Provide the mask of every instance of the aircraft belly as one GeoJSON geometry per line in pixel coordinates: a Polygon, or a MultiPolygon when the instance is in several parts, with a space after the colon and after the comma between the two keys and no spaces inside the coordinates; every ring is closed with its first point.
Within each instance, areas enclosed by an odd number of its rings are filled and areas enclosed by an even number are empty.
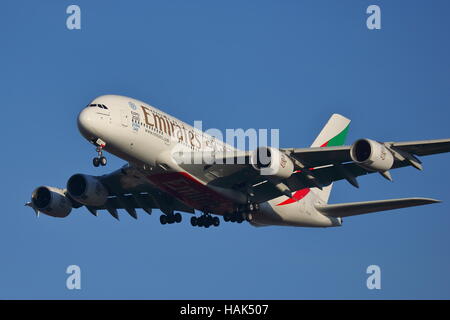
{"type": "Polygon", "coordinates": [[[235,204],[229,199],[205,185],[200,181],[185,172],[166,172],[149,175],[146,176],[148,180],[162,190],[175,197],[187,205],[199,210],[210,213],[219,214],[224,214],[228,212],[232,212],[235,204]]]}
{"type": "Polygon", "coordinates": [[[312,227],[329,227],[336,226],[334,219],[331,219],[319,213],[314,210],[310,210],[309,202],[311,202],[312,195],[308,195],[308,196],[298,201],[283,205],[276,205],[283,202],[287,197],[283,196],[261,204],[261,212],[254,215],[254,225],[274,225],[289,226],[312,227]]]}

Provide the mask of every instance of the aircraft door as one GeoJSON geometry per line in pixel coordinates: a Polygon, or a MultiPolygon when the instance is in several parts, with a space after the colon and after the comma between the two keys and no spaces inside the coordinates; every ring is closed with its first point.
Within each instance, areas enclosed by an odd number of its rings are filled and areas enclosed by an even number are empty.
{"type": "Polygon", "coordinates": [[[130,116],[128,111],[124,109],[121,109],[121,124],[123,127],[127,127],[129,126],[130,116]]]}

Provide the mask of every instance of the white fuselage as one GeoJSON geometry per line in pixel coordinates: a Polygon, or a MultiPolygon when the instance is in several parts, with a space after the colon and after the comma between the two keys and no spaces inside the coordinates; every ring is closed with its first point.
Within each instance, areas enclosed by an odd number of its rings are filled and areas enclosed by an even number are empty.
{"type": "MultiPolygon", "coordinates": [[[[88,106],[80,112],[78,119],[79,130],[86,139],[93,143],[99,140],[105,143],[105,150],[129,162],[133,167],[137,168],[143,177],[150,183],[198,210],[205,211],[216,214],[223,214],[233,210],[237,203],[244,201],[239,196],[231,191],[209,186],[205,179],[183,169],[173,158],[173,153],[178,151],[201,152],[235,151],[233,147],[141,101],[123,96],[111,95],[105,95],[94,99],[90,105],[100,104],[106,108],[88,106]]],[[[317,189],[303,189],[298,193],[302,196],[295,199],[282,196],[260,204],[260,211],[252,214],[251,223],[256,226],[271,225],[283,225],[317,227],[341,226],[341,219],[328,217],[315,210],[314,204],[322,202],[320,198],[316,196],[317,189]]]]}

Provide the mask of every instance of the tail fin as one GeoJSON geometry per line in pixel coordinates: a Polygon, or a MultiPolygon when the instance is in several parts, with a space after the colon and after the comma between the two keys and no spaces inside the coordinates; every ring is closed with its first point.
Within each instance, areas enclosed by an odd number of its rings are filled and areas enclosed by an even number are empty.
{"type": "Polygon", "coordinates": [[[312,147],[338,146],[344,145],[348,130],[350,120],[341,115],[337,114],[333,114],[330,118],[327,123],[324,127],[311,146],[312,147]]]}
{"type": "MultiPolygon", "coordinates": [[[[311,146],[312,147],[324,147],[339,146],[344,145],[348,131],[350,120],[341,115],[337,114],[333,114],[328,121],[324,127],[311,146]]],[[[315,189],[314,191],[321,200],[325,203],[327,203],[332,189],[332,183],[322,189],[315,189]]]]}

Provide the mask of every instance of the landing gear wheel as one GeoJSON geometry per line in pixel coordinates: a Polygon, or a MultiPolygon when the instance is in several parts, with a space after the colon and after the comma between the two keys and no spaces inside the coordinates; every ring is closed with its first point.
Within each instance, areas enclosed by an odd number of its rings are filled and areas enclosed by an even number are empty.
{"type": "Polygon", "coordinates": [[[107,162],[107,159],[103,156],[102,155],[99,159],[99,162],[101,166],[106,166],[107,162]]]}
{"type": "Polygon", "coordinates": [[[220,221],[218,217],[214,217],[212,220],[213,225],[216,227],[218,227],[220,225],[220,221]]]}
{"type": "Polygon", "coordinates": [[[176,213],[174,216],[174,221],[177,223],[181,223],[182,219],[182,217],[180,213],[176,213]]]}
{"type": "Polygon", "coordinates": [[[164,214],[160,216],[160,223],[163,225],[167,224],[168,222],[167,216],[164,214]]]}
{"type": "Polygon", "coordinates": [[[104,148],[106,144],[100,139],[99,139],[91,141],[96,145],[97,158],[96,156],[93,160],[93,165],[96,167],[101,166],[99,165],[104,166],[107,164],[107,160],[106,159],[103,155],[103,148],[104,148]]]}
{"type": "Polygon", "coordinates": [[[210,220],[208,215],[203,215],[200,217],[201,221],[201,226],[207,228],[209,228],[210,224],[210,220]]]}
{"type": "Polygon", "coordinates": [[[196,226],[198,225],[198,221],[197,217],[193,216],[194,217],[191,217],[190,221],[192,226],[196,226]]]}
{"type": "Polygon", "coordinates": [[[223,217],[223,218],[225,222],[229,222],[230,220],[230,214],[229,213],[225,213],[223,217]]]}

